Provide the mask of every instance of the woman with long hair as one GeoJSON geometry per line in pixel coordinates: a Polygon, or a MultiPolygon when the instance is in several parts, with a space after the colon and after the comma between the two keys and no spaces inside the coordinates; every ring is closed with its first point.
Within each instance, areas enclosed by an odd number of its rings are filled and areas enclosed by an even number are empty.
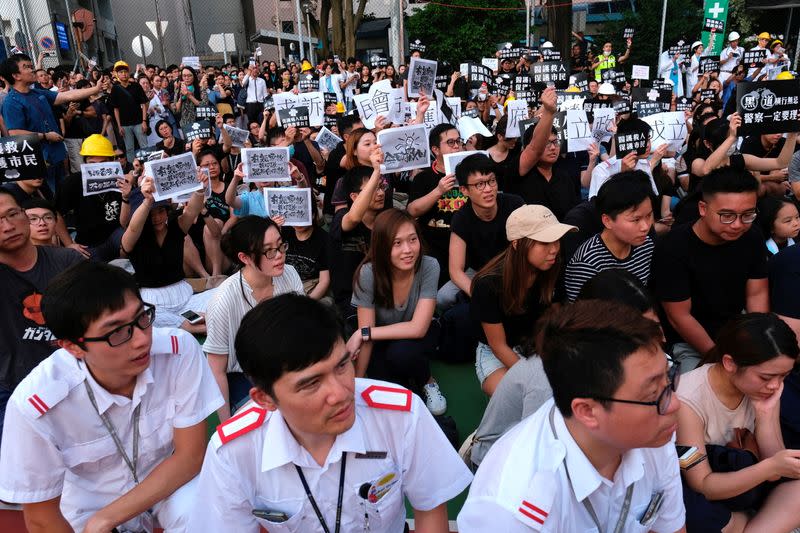
{"type": "MultiPolygon", "coordinates": [[[[345,143],[345,154],[341,160],[340,165],[341,169],[350,170],[357,167],[373,167],[370,157],[377,145],[377,137],[372,131],[365,128],[357,128],[351,132],[345,143]]],[[[347,207],[347,195],[344,182],[341,177],[335,186],[331,202],[336,211],[347,207]]],[[[393,194],[390,175],[382,174],[382,186],[385,193],[385,207],[391,207],[393,194]]]]}
{"type": "Polygon", "coordinates": [[[354,275],[354,290],[351,302],[357,308],[358,328],[347,343],[348,350],[356,356],[356,375],[395,382],[407,387],[423,396],[430,411],[437,416],[446,410],[446,402],[430,372],[429,358],[436,350],[438,328],[431,324],[435,310],[439,267],[435,259],[423,254],[417,221],[405,211],[392,208],[376,216],[369,251],[354,275]]]}
{"type": "Polygon", "coordinates": [[[766,246],[769,258],[775,255],[788,246],[794,245],[800,231],[800,216],[797,203],[791,199],[784,197],[766,196],[758,201],[758,209],[759,215],[757,220],[761,225],[762,233],[766,240],[766,246]]]}
{"type": "Polygon", "coordinates": [[[196,121],[196,107],[208,103],[207,91],[207,87],[201,87],[201,83],[194,69],[185,65],[180,72],[180,79],[175,82],[174,100],[173,103],[175,112],[179,117],[179,124],[181,128],[189,126],[196,121]]]}
{"type": "Polygon", "coordinates": [[[780,401],[786,376],[792,372],[800,351],[795,333],[777,315],[770,313],[748,313],[736,317],[719,329],[715,346],[705,359],[706,364],[682,375],[676,392],[682,403],[679,410],[676,444],[694,448],[708,457],[683,471],[687,531],[789,531],[800,526],[800,519],[795,504],[800,496],[800,451],[785,449],[780,426],[780,401]]]}
{"type": "Polygon", "coordinates": [[[509,244],[507,248],[487,263],[475,276],[472,282],[471,314],[474,322],[481,325],[480,338],[476,352],[476,372],[483,391],[491,395],[507,370],[520,359],[520,347],[533,332],[533,325],[544,310],[552,303],[555,286],[561,269],[560,240],[568,231],[577,231],[576,227],[560,223],[548,208],[540,205],[525,205],[513,211],[506,221],[506,233],[509,244]]]}

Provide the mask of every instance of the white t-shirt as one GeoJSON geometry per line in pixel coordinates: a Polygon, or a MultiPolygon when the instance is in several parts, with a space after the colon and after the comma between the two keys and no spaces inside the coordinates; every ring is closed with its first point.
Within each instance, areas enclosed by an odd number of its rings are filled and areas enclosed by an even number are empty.
{"type": "MultiPolygon", "coordinates": [[[[592,173],[589,191],[589,197],[590,199],[596,196],[601,186],[613,175],[621,172],[621,161],[614,156],[596,166],[592,173]]],[[[642,170],[649,176],[654,195],[658,195],[658,190],[653,177],[648,159],[639,159],[636,164],[634,170],[642,170]]]]}

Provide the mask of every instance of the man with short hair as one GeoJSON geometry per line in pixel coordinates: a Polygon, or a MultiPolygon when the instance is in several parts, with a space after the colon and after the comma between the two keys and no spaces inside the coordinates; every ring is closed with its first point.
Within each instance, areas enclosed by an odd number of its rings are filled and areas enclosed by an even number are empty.
{"type": "Polygon", "coordinates": [[[662,533],[685,532],[685,515],[678,461],[673,442],[680,402],[674,394],[678,379],[678,365],[670,367],[660,345],[662,334],[657,323],[642,316],[638,310],[616,303],[587,300],[552,310],[539,321],[541,335],[537,348],[554,396],[495,443],[481,463],[457,521],[460,533],[495,531],[506,533],[537,531],[577,532],[582,531],[653,532],[662,533]]]}
{"type": "Polygon", "coordinates": [[[133,161],[136,147],[134,141],[138,143],[140,149],[147,147],[148,111],[149,99],[139,84],[135,82],[131,82],[129,65],[123,61],[117,61],[114,66],[114,70],[117,80],[112,89],[108,99],[108,105],[113,111],[117,126],[118,139],[123,139],[128,160],[133,161]]]}
{"type": "Polygon", "coordinates": [[[654,221],[649,178],[643,171],[635,170],[614,175],[602,185],[596,199],[595,204],[603,225],[604,229],[578,247],[567,265],[564,277],[567,300],[571,302],[577,298],[584,284],[590,280],[597,274],[607,269],[620,268],[627,270],[636,276],[646,286],[648,282],[654,246],[653,241],[649,235],[654,221]]]}
{"type": "Polygon", "coordinates": [[[720,56],[720,70],[719,77],[720,81],[724,83],[731,75],[741,60],[744,50],[738,46],[740,37],[739,32],[733,31],[728,34],[728,46],[721,51],[720,56]]]}
{"type": "Polygon", "coordinates": [[[284,294],[261,302],[243,318],[235,343],[237,358],[254,385],[250,392],[251,402],[215,432],[209,444],[200,477],[198,504],[189,526],[190,531],[229,531],[258,533],[261,526],[268,531],[337,532],[377,531],[402,532],[406,523],[405,497],[413,508],[416,531],[443,533],[449,532],[446,503],[467,487],[472,477],[418,396],[392,383],[355,378],[354,355],[347,351],[340,321],[324,304],[304,296],[284,294]]]}
{"type": "Polygon", "coordinates": [[[745,309],[749,312],[769,312],[769,300],[766,257],[763,235],[753,224],[757,216],[756,204],[759,182],[749,171],[732,167],[721,167],[706,175],[701,182],[702,199],[698,205],[700,217],[695,223],[674,228],[656,243],[652,265],[654,290],[668,320],[665,328],[668,341],[673,342],[672,355],[682,363],[682,371],[689,371],[696,367],[702,356],[715,346],[713,340],[720,326],[745,309]]]}
{"type": "Polygon", "coordinates": [[[124,270],[97,262],[81,262],[51,281],[41,304],[43,315],[61,347],[32,371],[15,390],[8,403],[3,447],[0,451],[0,500],[22,503],[28,532],[68,532],[153,531],[155,518],[166,532],[182,532],[197,503],[195,478],[199,472],[206,439],[206,418],[222,405],[222,398],[198,342],[184,330],[152,328],[156,308],[142,301],[135,279],[124,270]]]}

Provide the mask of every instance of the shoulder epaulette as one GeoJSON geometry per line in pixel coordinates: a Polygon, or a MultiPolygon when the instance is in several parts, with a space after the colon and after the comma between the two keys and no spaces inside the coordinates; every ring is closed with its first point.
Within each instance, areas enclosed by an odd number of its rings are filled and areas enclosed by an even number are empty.
{"type": "Polygon", "coordinates": [[[217,448],[261,426],[267,418],[267,410],[259,407],[251,407],[232,417],[228,420],[217,427],[214,437],[212,440],[217,448]]]}
{"type": "Polygon", "coordinates": [[[360,394],[369,407],[392,410],[405,411],[410,411],[412,404],[412,394],[410,390],[400,387],[391,387],[376,385],[370,385],[360,394]]]}

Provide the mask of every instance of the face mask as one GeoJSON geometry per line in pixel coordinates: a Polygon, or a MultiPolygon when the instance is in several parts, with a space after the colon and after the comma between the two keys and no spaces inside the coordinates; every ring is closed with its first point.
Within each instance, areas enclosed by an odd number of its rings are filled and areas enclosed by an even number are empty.
{"type": "Polygon", "coordinates": [[[611,52],[609,51],[605,51],[604,49],[603,54],[603,55],[607,57],[610,56],[611,52]]]}
{"type": "Polygon", "coordinates": [[[291,146],[290,144],[288,148],[289,150],[289,158],[292,159],[295,153],[295,148],[293,144],[291,146]]]}

